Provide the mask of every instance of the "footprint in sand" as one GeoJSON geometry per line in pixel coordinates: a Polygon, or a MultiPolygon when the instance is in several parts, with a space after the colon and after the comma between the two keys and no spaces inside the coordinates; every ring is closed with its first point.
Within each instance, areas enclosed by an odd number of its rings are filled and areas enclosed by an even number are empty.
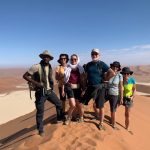
{"type": "Polygon", "coordinates": [[[62,132],[61,135],[61,137],[65,137],[66,136],[66,132],[62,132]]]}
{"type": "MultiPolygon", "coordinates": [[[[83,142],[84,142],[90,145],[95,146],[97,145],[95,141],[92,139],[87,137],[85,138],[84,138],[83,142]]],[[[95,140],[96,140],[96,139],[95,138],[95,140]]]]}

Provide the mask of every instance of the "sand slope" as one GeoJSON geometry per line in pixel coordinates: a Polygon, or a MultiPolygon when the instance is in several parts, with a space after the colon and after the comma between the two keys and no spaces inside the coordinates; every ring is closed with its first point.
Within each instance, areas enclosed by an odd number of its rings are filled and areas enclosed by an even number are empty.
{"type": "MultiPolygon", "coordinates": [[[[68,126],[60,124],[56,124],[54,119],[47,118],[45,123],[45,127],[46,134],[44,138],[41,137],[36,134],[34,118],[36,116],[32,116],[32,118],[25,120],[25,116],[19,119],[21,120],[24,119],[24,123],[22,122],[18,124],[16,119],[14,123],[14,127],[15,124],[23,127],[20,131],[16,132],[17,133],[12,134],[11,138],[6,136],[6,133],[3,133],[3,137],[1,141],[3,144],[0,149],[5,149],[22,150],[26,149],[31,150],[66,150],[64,149],[73,150],[79,150],[83,149],[95,150],[101,149],[108,150],[118,149],[116,150],[149,150],[150,145],[149,140],[150,131],[149,127],[150,119],[149,114],[150,116],[149,104],[150,106],[150,101],[149,97],[140,96],[136,96],[135,103],[133,110],[131,114],[131,128],[132,132],[129,132],[124,129],[124,106],[119,106],[117,114],[117,126],[120,130],[113,130],[109,124],[109,106],[107,102],[105,109],[106,116],[105,117],[105,123],[106,131],[100,131],[97,126],[99,122],[95,120],[91,120],[92,117],[91,106],[86,108],[85,121],[84,123],[79,123],[73,122],[68,126]],[[24,127],[23,126],[27,120],[28,122],[28,126],[24,127]]],[[[4,130],[9,127],[11,128],[10,122],[0,127],[0,129],[4,130]]],[[[55,112],[55,110],[52,106],[53,110],[48,112],[55,112]]],[[[52,117],[55,114],[51,114],[52,117]]]]}

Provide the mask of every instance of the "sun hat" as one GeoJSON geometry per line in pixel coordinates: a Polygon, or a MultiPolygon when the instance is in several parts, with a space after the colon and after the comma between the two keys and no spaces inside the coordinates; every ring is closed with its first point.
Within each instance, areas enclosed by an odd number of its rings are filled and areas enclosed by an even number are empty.
{"type": "Polygon", "coordinates": [[[59,56],[59,60],[58,58],[57,62],[60,63],[62,62],[60,61],[62,56],[65,56],[66,58],[66,62],[70,61],[69,60],[69,58],[68,54],[60,54],[59,56]]]}
{"type": "Polygon", "coordinates": [[[91,52],[91,54],[94,53],[100,54],[100,50],[96,48],[93,48],[91,52]]]}
{"type": "Polygon", "coordinates": [[[118,72],[119,70],[120,72],[121,68],[120,62],[116,61],[115,61],[109,65],[111,66],[109,67],[113,67],[113,66],[118,68],[118,72]]]}
{"type": "Polygon", "coordinates": [[[123,74],[128,73],[131,75],[133,74],[133,70],[132,72],[129,67],[125,67],[121,69],[123,70],[119,73],[123,74]]]}
{"type": "Polygon", "coordinates": [[[47,51],[49,50],[44,50],[43,53],[42,53],[38,56],[43,59],[43,56],[49,56],[52,61],[54,57],[47,51]]]}

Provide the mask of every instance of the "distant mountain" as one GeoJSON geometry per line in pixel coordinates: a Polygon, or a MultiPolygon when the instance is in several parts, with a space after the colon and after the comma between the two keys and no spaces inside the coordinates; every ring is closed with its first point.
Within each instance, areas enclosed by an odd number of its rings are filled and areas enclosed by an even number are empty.
{"type": "Polygon", "coordinates": [[[131,66],[131,70],[135,71],[134,72],[134,74],[133,74],[137,81],[140,82],[150,82],[150,65],[140,65],[138,66],[131,66]]]}

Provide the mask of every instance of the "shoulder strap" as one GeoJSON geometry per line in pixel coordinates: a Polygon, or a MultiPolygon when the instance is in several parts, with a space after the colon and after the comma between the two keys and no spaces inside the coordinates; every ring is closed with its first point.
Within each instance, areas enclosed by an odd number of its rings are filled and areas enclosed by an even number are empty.
{"type": "Polygon", "coordinates": [[[98,69],[101,74],[102,71],[102,66],[103,66],[100,60],[99,62],[98,60],[97,65],[98,69]]]}
{"type": "Polygon", "coordinates": [[[40,81],[41,83],[42,75],[42,68],[40,63],[37,65],[39,65],[39,69],[38,72],[40,77],[40,81]]]}
{"type": "Polygon", "coordinates": [[[114,77],[112,81],[112,85],[114,81],[117,76],[119,77],[119,82],[121,79],[121,74],[119,73],[117,73],[114,77]]]}

